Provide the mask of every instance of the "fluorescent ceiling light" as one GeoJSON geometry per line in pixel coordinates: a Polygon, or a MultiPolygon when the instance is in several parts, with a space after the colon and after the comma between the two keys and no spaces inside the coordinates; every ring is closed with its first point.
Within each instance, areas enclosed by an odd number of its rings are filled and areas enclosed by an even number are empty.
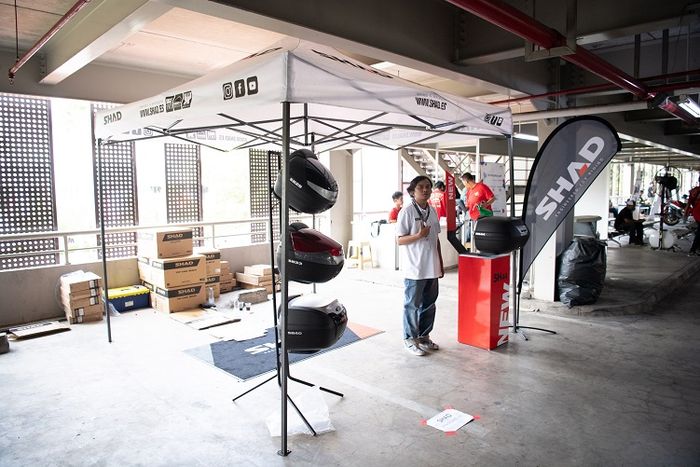
{"type": "Polygon", "coordinates": [[[678,103],[680,107],[696,118],[700,118],[700,105],[693,100],[689,97],[685,98],[678,103]]]}
{"type": "Polygon", "coordinates": [[[513,134],[514,138],[523,140],[532,141],[538,142],[539,140],[538,136],[524,133],[517,133],[517,132],[513,134]]]}

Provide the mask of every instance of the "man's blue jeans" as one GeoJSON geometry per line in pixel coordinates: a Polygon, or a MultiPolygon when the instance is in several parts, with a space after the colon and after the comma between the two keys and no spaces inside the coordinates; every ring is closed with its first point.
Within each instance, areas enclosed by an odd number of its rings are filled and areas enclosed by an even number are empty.
{"type": "Polygon", "coordinates": [[[404,279],[405,290],[404,303],[404,339],[424,337],[429,335],[433,328],[436,310],[435,303],[439,294],[438,279],[426,279],[420,280],[404,279]]]}

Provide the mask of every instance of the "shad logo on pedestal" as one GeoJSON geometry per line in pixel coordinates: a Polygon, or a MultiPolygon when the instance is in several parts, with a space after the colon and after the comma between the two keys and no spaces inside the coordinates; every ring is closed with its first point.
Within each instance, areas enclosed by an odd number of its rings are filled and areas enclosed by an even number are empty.
{"type": "Polygon", "coordinates": [[[499,329],[499,339],[497,345],[497,347],[507,342],[509,338],[508,335],[510,325],[509,320],[510,285],[505,281],[503,284],[503,290],[501,307],[499,329]]]}

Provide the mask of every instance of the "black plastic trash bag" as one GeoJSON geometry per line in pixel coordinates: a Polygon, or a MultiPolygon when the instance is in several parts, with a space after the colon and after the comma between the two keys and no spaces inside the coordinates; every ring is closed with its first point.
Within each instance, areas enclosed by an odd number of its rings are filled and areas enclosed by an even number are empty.
{"type": "Polygon", "coordinates": [[[606,270],[606,248],[605,243],[591,237],[576,237],[560,257],[560,268],[558,278],[558,287],[560,301],[570,307],[595,303],[600,295],[604,285],[606,270]]]}

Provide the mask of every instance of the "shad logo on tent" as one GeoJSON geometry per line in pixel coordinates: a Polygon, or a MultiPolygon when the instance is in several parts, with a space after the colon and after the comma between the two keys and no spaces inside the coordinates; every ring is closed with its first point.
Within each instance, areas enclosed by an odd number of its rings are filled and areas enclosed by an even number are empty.
{"type": "Polygon", "coordinates": [[[168,112],[176,111],[188,108],[191,106],[192,100],[192,91],[185,91],[187,92],[178,93],[171,96],[166,96],[165,101],[165,111],[168,112]]]}
{"type": "Polygon", "coordinates": [[[485,122],[491,125],[500,127],[502,125],[504,118],[497,115],[490,114],[486,114],[484,118],[485,122]]]}

